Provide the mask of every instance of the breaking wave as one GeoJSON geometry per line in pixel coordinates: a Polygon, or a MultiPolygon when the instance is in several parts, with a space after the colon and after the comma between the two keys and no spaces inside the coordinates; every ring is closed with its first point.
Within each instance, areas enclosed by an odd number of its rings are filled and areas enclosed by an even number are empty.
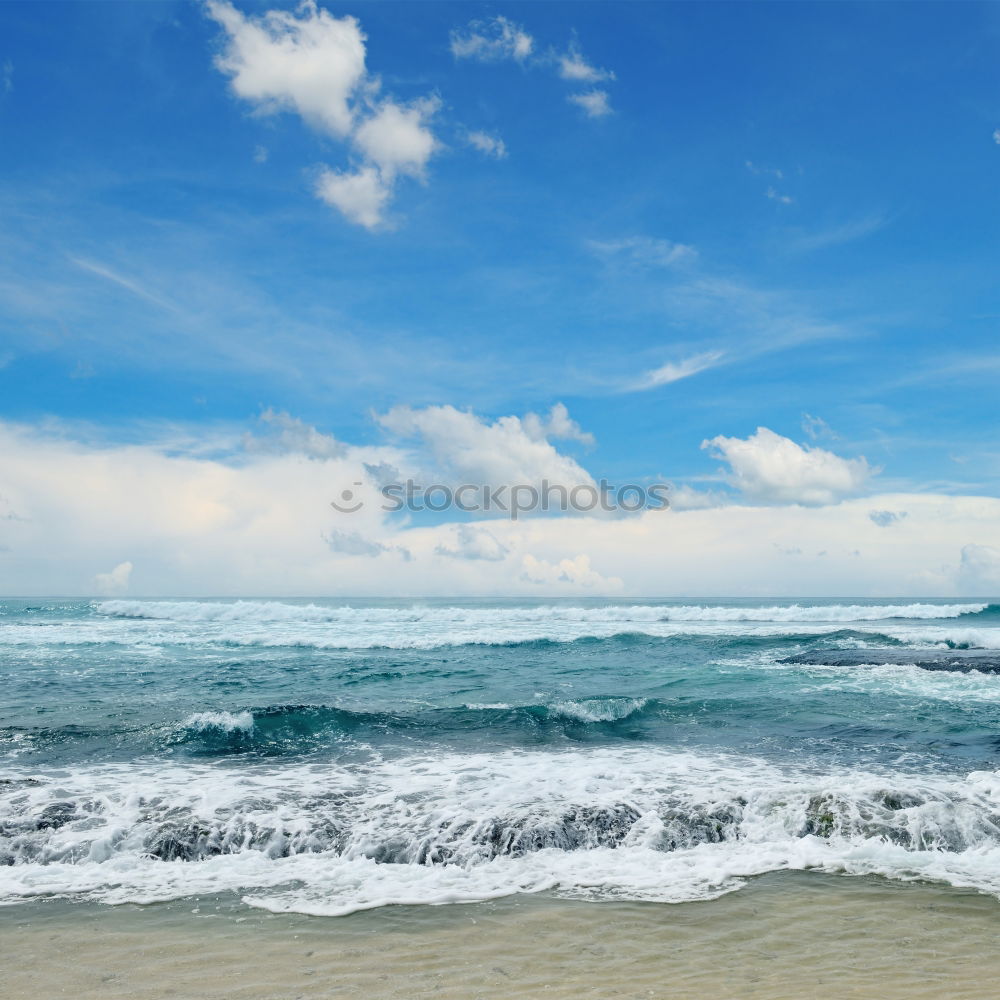
{"type": "Polygon", "coordinates": [[[172,621],[353,623],[413,622],[483,623],[489,621],[551,622],[556,621],[591,622],[852,622],[897,619],[938,619],[998,612],[998,606],[979,603],[954,604],[846,605],[833,604],[756,607],[648,604],[627,606],[613,605],[596,608],[548,606],[489,608],[415,606],[410,608],[330,607],[313,604],[290,604],[273,601],[240,601],[225,602],[106,600],[95,604],[97,611],[107,616],[172,621]]]}
{"type": "Polygon", "coordinates": [[[352,767],[329,764],[235,771],[216,765],[173,767],[110,766],[43,779],[26,774],[0,783],[0,898],[6,902],[52,894],[115,902],[172,899],[194,894],[238,890],[251,905],[278,910],[338,914],[388,903],[468,900],[546,889],[577,896],[675,901],[706,898],[737,888],[747,876],[780,869],[807,869],[938,880],[1000,895],[1000,776],[993,772],[929,775],[850,769],[821,774],[779,768],[754,758],[637,750],[416,756],[352,767]]]}

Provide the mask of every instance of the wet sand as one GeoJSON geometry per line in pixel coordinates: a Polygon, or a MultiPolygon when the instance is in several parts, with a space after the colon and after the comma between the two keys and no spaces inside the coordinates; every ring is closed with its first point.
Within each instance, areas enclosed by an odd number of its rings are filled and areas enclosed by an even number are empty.
{"type": "Polygon", "coordinates": [[[619,902],[596,903],[537,896],[441,907],[390,907],[339,918],[269,914],[228,899],[203,899],[148,906],[105,906],[51,900],[0,909],[0,998],[26,998],[267,998],[490,998],[790,998],[984,998],[996,996],[1000,973],[1000,901],[954,888],[790,872],[758,878],[741,891],[710,901],[675,905],[619,902]]]}

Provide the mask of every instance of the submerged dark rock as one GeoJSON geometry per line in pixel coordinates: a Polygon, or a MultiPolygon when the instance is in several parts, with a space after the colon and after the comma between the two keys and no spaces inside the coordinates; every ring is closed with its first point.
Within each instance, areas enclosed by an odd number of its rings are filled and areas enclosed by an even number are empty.
{"type": "Polygon", "coordinates": [[[912,665],[927,670],[961,672],[977,671],[992,674],[1000,674],[1000,650],[970,649],[876,649],[813,650],[783,658],[779,662],[789,664],[842,666],[866,666],[888,664],[912,665]]]}

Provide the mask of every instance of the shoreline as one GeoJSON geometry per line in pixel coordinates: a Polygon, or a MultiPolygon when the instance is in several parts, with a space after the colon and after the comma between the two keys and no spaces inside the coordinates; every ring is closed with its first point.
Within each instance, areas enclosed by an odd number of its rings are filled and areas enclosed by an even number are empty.
{"type": "Polygon", "coordinates": [[[4,941],[0,998],[71,995],[77,998],[239,998],[245,1000],[298,997],[437,998],[630,997],[753,997],[762,1000],[800,1000],[805,997],[989,997],[1000,972],[994,937],[1000,924],[1000,900],[947,886],[787,871],[754,878],[740,890],[712,900],[674,904],[639,902],[589,902],[542,895],[442,906],[390,906],[337,918],[272,913],[246,907],[234,897],[207,897],[141,906],[48,900],[0,907],[0,934],[4,941]]]}

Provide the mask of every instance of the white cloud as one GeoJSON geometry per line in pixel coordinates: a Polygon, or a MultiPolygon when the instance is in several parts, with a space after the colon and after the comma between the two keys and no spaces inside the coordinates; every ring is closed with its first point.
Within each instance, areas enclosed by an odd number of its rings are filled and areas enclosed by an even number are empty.
{"type": "Polygon", "coordinates": [[[569,95],[566,100],[579,106],[588,117],[595,118],[603,117],[612,113],[608,92],[601,89],[594,89],[587,92],[569,95]]]}
{"type": "Polygon", "coordinates": [[[509,549],[498,541],[494,534],[485,529],[463,524],[454,528],[454,537],[453,541],[440,543],[435,549],[436,554],[451,558],[470,560],[500,561],[507,557],[509,549]]]}
{"type": "Polygon", "coordinates": [[[861,489],[875,471],[864,458],[845,459],[818,447],[804,447],[763,427],[759,427],[755,434],[746,439],[730,438],[721,435],[702,443],[702,447],[714,449],[714,455],[730,464],[729,482],[751,500],[769,503],[796,503],[810,505],[830,504],[861,489]]]}
{"type": "Polygon", "coordinates": [[[383,102],[375,112],[358,126],[355,136],[355,143],[368,159],[378,166],[384,180],[389,181],[398,173],[422,178],[427,163],[439,145],[426,123],[440,107],[440,102],[433,98],[425,98],[406,107],[389,100],[383,102]]]}
{"type": "Polygon", "coordinates": [[[769,186],[766,191],[766,196],[768,199],[777,201],[782,204],[789,205],[793,203],[794,199],[790,196],[780,193],[773,187],[769,186]]]}
{"type": "Polygon", "coordinates": [[[537,485],[543,480],[562,485],[593,484],[590,475],[570,457],[563,455],[547,440],[548,436],[571,434],[578,437],[581,433],[563,409],[554,408],[547,422],[531,414],[523,420],[515,416],[501,417],[491,423],[471,412],[444,405],[416,409],[397,407],[377,418],[382,427],[404,438],[416,438],[429,453],[434,465],[433,472],[453,483],[465,482],[476,484],[537,485]]]}
{"type": "Polygon", "coordinates": [[[467,143],[487,156],[497,159],[504,159],[508,156],[506,145],[501,138],[480,130],[467,132],[466,137],[467,143]]]}
{"type": "Polygon", "coordinates": [[[327,459],[341,457],[347,452],[347,447],[331,435],[319,432],[316,428],[285,412],[278,412],[269,407],[260,415],[260,419],[267,427],[268,433],[257,435],[248,432],[243,439],[244,447],[251,452],[298,454],[314,459],[327,459]]]}
{"type": "Polygon", "coordinates": [[[644,373],[641,377],[627,387],[627,391],[643,391],[672,383],[691,376],[715,366],[723,358],[723,351],[710,351],[676,362],[669,362],[657,368],[644,373]]]}
{"type": "Polygon", "coordinates": [[[547,438],[553,438],[578,441],[589,446],[595,443],[593,435],[582,430],[577,422],[571,419],[565,404],[555,403],[545,419],[533,413],[526,414],[522,421],[526,433],[535,440],[543,440],[547,438]]]}
{"type": "Polygon", "coordinates": [[[375,99],[381,83],[367,72],[365,38],[357,20],[350,16],[334,17],[312,0],[307,0],[295,11],[272,10],[256,18],[248,17],[224,0],[209,0],[207,12],[226,32],[226,46],[215,65],[229,77],[233,91],[263,114],[286,110],[295,112],[313,128],[347,142],[357,161],[350,169],[321,168],[313,191],[321,200],[340,211],[347,220],[373,231],[386,226],[386,212],[397,177],[404,175],[423,180],[428,161],[440,147],[429,123],[441,105],[437,97],[425,97],[405,105],[391,98],[375,99]]]}
{"type": "Polygon", "coordinates": [[[128,588],[131,573],[134,565],[128,560],[117,565],[109,573],[98,573],[94,578],[94,584],[96,592],[101,595],[112,595],[124,593],[128,588]]]}
{"type": "Polygon", "coordinates": [[[254,162],[258,164],[266,163],[269,157],[269,152],[268,148],[259,144],[255,146],[253,157],[254,162]]]}
{"type": "Polygon", "coordinates": [[[174,305],[162,296],[144,287],[138,282],[115,271],[106,265],[85,258],[69,257],[70,262],[81,269],[99,277],[128,291],[133,295],[166,310],[174,310],[174,305]]]}
{"type": "Polygon", "coordinates": [[[670,508],[675,511],[707,509],[722,506],[728,502],[730,498],[714,491],[701,491],[685,485],[671,487],[670,494],[670,508]]]}
{"type": "Polygon", "coordinates": [[[623,586],[623,581],[616,577],[605,577],[591,567],[590,557],[582,553],[573,559],[565,558],[554,564],[538,558],[529,553],[523,556],[521,578],[527,582],[548,587],[568,585],[573,589],[585,589],[594,590],[604,593],[620,590],[623,586]]]}
{"type": "Polygon", "coordinates": [[[882,228],[888,220],[886,216],[873,214],[866,217],[855,219],[826,229],[813,232],[803,232],[791,239],[788,245],[792,251],[806,253],[834,246],[842,245],[865,237],[882,228]]]}
{"type": "Polygon", "coordinates": [[[1000,145],[1000,128],[993,130],[992,135],[993,139],[996,144],[1000,145]]]}
{"type": "Polygon", "coordinates": [[[817,440],[823,438],[827,438],[833,440],[838,440],[839,436],[829,425],[823,418],[803,412],[801,425],[804,432],[813,440],[817,440]]]}
{"type": "Polygon", "coordinates": [[[609,240],[589,240],[586,245],[595,253],[607,259],[618,259],[639,267],[671,267],[692,261],[697,257],[697,250],[692,246],[663,239],[641,236],[635,236],[609,240]]]}
{"type": "Polygon", "coordinates": [[[522,62],[530,56],[534,48],[534,39],[520,26],[502,16],[496,16],[492,19],[471,21],[464,29],[452,30],[450,44],[451,52],[455,58],[469,58],[488,62],[509,59],[522,62]]]}
{"type": "Polygon", "coordinates": [[[1000,593],[1000,548],[981,544],[966,544],[961,551],[959,577],[963,591],[967,593],[996,595],[1000,593]]]}
{"type": "MultiPolygon", "coordinates": [[[[0,422],[0,493],[17,519],[0,519],[0,590],[10,594],[93,594],[95,567],[120,565],[121,553],[142,553],[142,586],[148,595],[249,594],[377,595],[605,593],[619,580],[628,594],[768,596],[980,594],[1000,591],[1000,498],[919,493],[873,495],[819,507],[730,504],[706,508],[652,512],[625,519],[588,517],[530,518],[467,524],[470,532],[485,530],[509,553],[503,559],[443,557],[438,549],[460,552],[458,524],[401,526],[381,513],[374,489],[364,486],[365,507],[339,516],[329,505],[335,490],[367,478],[365,469],[392,466],[407,475],[411,456],[385,448],[349,446],[346,456],[313,463],[293,454],[239,452],[230,460],[185,454],[161,444],[97,445],[75,438],[65,426],[56,434],[0,422]],[[887,531],[870,520],[871,510],[908,511],[887,531]],[[386,546],[376,559],[332,549],[369,547],[386,546]]],[[[475,447],[493,439],[481,430],[475,447]]],[[[213,452],[204,441],[196,455],[213,452]]]]}
{"type": "Polygon", "coordinates": [[[386,183],[381,174],[374,166],[364,166],[353,172],[340,172],[324,168],[316,181],[316,192],[320,199],[339,210],[348,220],[373,231],[385,223],[384,212],[392,193],[392,186],[386,183]]]}
{"type": "Polygon", "coordinates": [[[13,92],[13,79],[14,67],[11,61],[8,59],[4,61],[0,75],[0,91],[6,94],[13,92]]]}
{"type": "Polygon", "coordinates": [[[607,80],[612,80],[616,77],[613,72],[594,66],[587,62],[578,48],[575,44],[571,44],[567,52],[558,57],[558,71],[561,78],[578,83],[594,83],[607,80]]]}
{"type": "MultiPolygon", "coordinates": [[[[475,20],[462,29],[453,30],[451,34],[451,51],[456,59],[473,59],[483,62],[496,62],[510,60],[555,72],[563,80],[573,85],[591,85],[614,80],[616,76],[612,71],[595,66],[586,60],[576,42],[571,42],[565,52],[558,53],[551,49],[539,58],[530,58],[535,48],[535,39],[522,27],[501,15],[488,20],[475,20]]],[[[609,115],[612,111],[608,91],[593,86],[590,90],[569,95],[567,99],[581,108],[588,117],[597,118],[609,115]]]]}
{"type": "Polygon", "coordinates": [[[230,3],[212,0],[205,6],[209,15],[226,31],[226,48],[216,59],[216,67],[230,78],[233,91],[266,113],[292,109],[313,126],[341,138],[351,131],[354,121],[353,103],[358,89],[365,80],[365,37],[355,17],[336,18],[310,0],[301,4],[297,11],[270,10],[258,18],[247,18],[230,3]]]}

